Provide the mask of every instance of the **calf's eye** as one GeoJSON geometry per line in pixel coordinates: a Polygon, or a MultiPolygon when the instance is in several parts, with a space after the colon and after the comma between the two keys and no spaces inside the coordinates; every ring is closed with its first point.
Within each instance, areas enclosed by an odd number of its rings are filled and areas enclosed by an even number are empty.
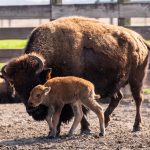
{"type": "Polygon", "coordinates": [[[40,98],[40,94],[37,94],[36,97],[39,98],[40,98]]]}

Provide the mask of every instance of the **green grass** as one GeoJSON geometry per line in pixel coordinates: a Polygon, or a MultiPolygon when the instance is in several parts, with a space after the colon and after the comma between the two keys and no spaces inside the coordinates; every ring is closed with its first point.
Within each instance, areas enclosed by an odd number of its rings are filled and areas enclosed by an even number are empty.
{"type": "MultiPolygon", "coordinates": [[[[27,40],[26,39],[22,40],[13,39],[11,40],[0,40],[0,49],[20,49],[24,48],[27,43],[27,40]]],[[[146,41],[150,44],[150,40],[146,41]]]]}
{"type": "Polygon", "coordinates": [[[20,49],[24,48],[27,42],[26,38],[25,40],[18,40],[12,39],[14,40],[0,40],[0,49],[20,49]]]}
{"type": "Polygon", "coordinates": [[[145,88],[144,90],[144,94],[150,94],[150,88],[145,88]]]}
{"type": "Polygon", "coordinates": [[[1,69],[5,64],[6,63],[0,63],[0,71],[1,69]]]}
{"type": "Polygon", "coordinates": [[[150,40],[146,41],[150,44],[150,40]]]}

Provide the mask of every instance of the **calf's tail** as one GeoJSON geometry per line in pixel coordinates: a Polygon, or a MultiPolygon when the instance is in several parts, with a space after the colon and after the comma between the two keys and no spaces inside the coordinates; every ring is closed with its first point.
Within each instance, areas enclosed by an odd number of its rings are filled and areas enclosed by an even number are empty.
{"type": "Polygon", "coordinates": [[[95,100],[98,100],[102,97],[99,95],[95,94],[94,96],[95,100]]]}
{"type": "Polygon", "coordinates": [[[148,44],[145,40],[144,42],[150,52],[150,44],[148,44]]]}

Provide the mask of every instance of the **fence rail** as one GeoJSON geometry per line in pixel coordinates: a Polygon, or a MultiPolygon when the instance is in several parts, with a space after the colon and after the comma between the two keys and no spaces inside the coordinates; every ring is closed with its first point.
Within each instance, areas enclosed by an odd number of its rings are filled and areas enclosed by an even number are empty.
{"type": "Polygon", "coordinates": [[[0,6],[0,19],[39,19],[50,18],[50,15],[51,9],[50,5],[31,5],[27,6],[0,6]]]}
{"type": "Polygon", "coordinates": [[[0,28],[0,40],[7,39],[24,39],[28,38],[28,37],[33,29],[33,27],[26,27],[24,28],[0,28]]]}
{"type": "Polygon", "coordinates": [[[0,58],[1,62],[5,62],[12,58],[16,57],[22,54],[23,54],[23,49],[0,49],[0,58]]]}
{"type": "Polygon", "coordinates": [[[141,17],[150,17],[150,3],[141,3],[142,2],[134,3],[126,3],[122,4],[116,3],[110,3],[90,4],[83,4],[63,5],[41,5],[17,6],[0,6],[0,19],[41,19],[45,18],[52,19],[56,19],[60,17],[67,16],[78,15],[90,17],[99,18],[122,18],[141,17]]]}
{"type": "MultiPolygon", "coordinates": [[[[24,39],[28,38],[30,34],[33,29],[33,27],[26,27],[24,28],[0,28],[0,40],[7,39],[24,39]]],[[[139,26],[141,27],[135,26],[125,26],[125,27],[133,30],[139,33],[146,39],[150,39],[150,26],[139,26]]]]}

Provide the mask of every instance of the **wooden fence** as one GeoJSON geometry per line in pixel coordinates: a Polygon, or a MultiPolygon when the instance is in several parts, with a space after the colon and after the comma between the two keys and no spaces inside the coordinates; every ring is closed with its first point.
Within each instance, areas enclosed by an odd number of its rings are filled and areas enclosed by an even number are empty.
{"type": "MultiPolygon", "coordinates": [[[[0,20],[3,19],[48,19],[53,20],[59,18],[59,17],[76,15],[79,16],[84,16],[98,18],[123,18],[140,17],[144,18],[145,17],[150,17],[150,3],[147,2],[143,3],[139,3],[135,2],[137,3],[111,3],[89,4],[85,4],[63,5],[57,5],[53,4],[49,5],[43,5],[21,6],[0,6],[0,20]]],[[[27,39],[30,33],[33,28],[0,28],[0,39],[27,39]]],[[[142,25],[141,27],[135,26],[127,26],[125,27],[130,28],[140,33],[146,39],[150,39],[150,26],[143,27],[142,25]]],[[[0,60],[3,59],[13,57],[16,55],[20,55],[21,51],[17,50],[15,51],[11,51],[9,50],[5,52],[1,50],[0,51],[0,60]]]]}

